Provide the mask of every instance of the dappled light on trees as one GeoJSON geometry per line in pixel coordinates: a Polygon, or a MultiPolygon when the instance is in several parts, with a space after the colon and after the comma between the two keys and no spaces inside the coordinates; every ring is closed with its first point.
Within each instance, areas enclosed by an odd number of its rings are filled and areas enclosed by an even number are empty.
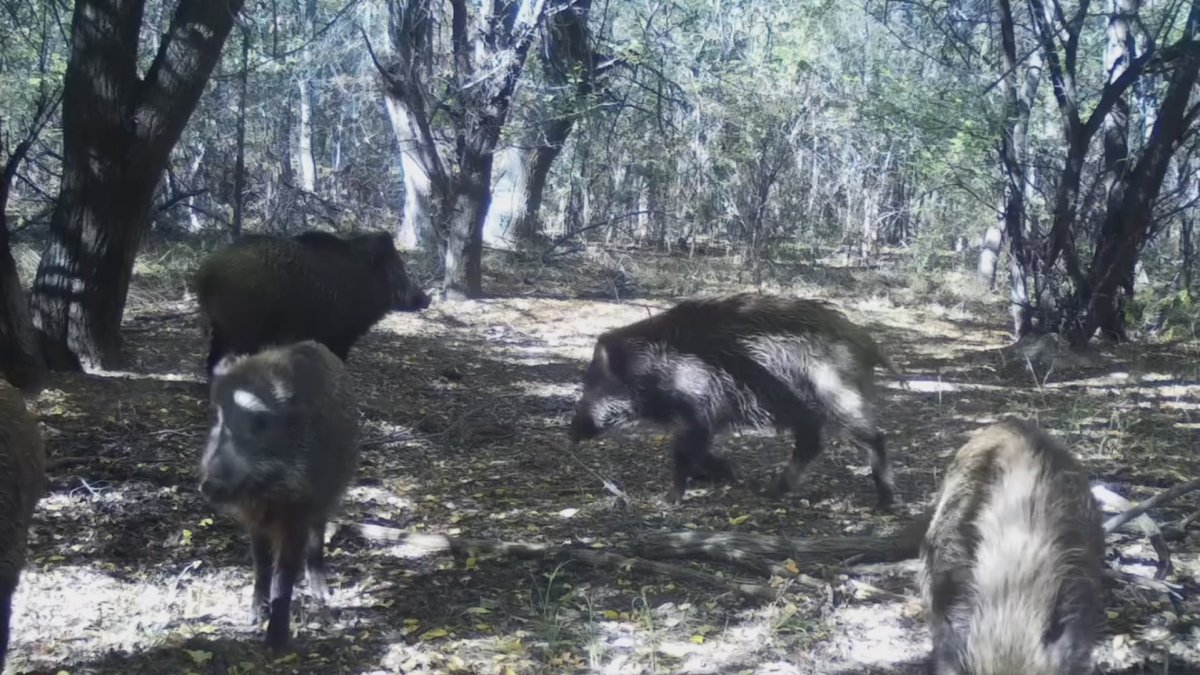
{"type": "MultiPolygon", "coordinates": [[[[1106,673],[1200,672],[1200,486],[1196,448],[1200,395],[1196,252],[1200,239],[1200,0],[869,0],[859,3],[734,0],[77,0],[71,3],[0,0],[0,373],[38,420],[48,462],[27,542],[0,517],[0,619],[13,588],[8,669],[42,673],[548,672],[925,673],[936,657],[1038,675],[1096,668],[1106,673]],[[962,641],[974,616],[1020,605],[982,640],[962,641]]],[[[5,459],[23,426],[0,413],[0,509],[34,495],[5,459]]]]}
{"type": "Polygon", "coordinates": [[[72,49],[63,84],[63,179],[50,226],[51,236],[42,257],[34,287],[34,321],[55,348],[46,355],[56,368],[71,367],[70,359],[52,354],[69,352],[89,367],[114,367],[120,360],[120,328],[135,255],[148,226],[154,192],[171,152],[203,91],[243,0],[181,0],[144,76],[139,71],[140,33],[146,0],[78,1],[71,24],[72,49]]]}

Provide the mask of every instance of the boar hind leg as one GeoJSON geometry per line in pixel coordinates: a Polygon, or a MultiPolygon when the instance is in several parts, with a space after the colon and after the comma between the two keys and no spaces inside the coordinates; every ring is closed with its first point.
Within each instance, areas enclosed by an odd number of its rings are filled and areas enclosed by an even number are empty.
{"type": "Polygon", "coordinates": [[[324,601],[329,593],[326,568],[324,561],[324,545],[325,521],[321,520],[309,527],[305,564],[309,588],[313,595],[324,601]]]}
{"type": "Polygon", "coordinates": [[[273,650],[279,650],[286,646],[290,637],[290,615],[294,587],[301,568],[308,534],[301,528],[293,526],[286,526],[281,534],[276,555],[270,595],[270,612],[266,640],[267,646],[273,650]]]}
{"type": "Polygon", "coordinates": [[[800,490],[802,480],[809,465],[822,452],[822,422],[818,416],[807,411],[800,414],[793,427],[794,443],[793,450],[784,468],[776,477],[768,492],[779,498],[790,492],[796,492],[800,490]]]}
{"type": "Polygon", "coordinates": [[[886,511],[893,508],[895,501],[895,489],[890,464],[885,445],[885,437],[882,431],[875,429],[873,431],[865,433],[861,436],[856,432],[856,436],[869,450],[872,474],[877,493],[879,508],[886,511]]]}
{"type": "Polygon", "coordinates": [[[17,575],[10,578],[0,578],[0,671],[4,666],[9,639],[12,600],[17,584],[17,575]]]}
{"type": "Polygon", "coordinates": [[[847,427],[856,444],[865,448],[869,454],[873,480],[876,488],[879,508],[885,511],[891,510],[894,504],[894,495],[895,491],[889,459],[886,449],[885,436],[875,423],[873,413],[847,421],[847,427]]]}
{"type": "MultiPolygon", "coordinates": [[[[724,460],[711,456],[709,449],[712,434],[706,429],[694,427],[685,427],[676,431],[671,441],[672,451],[672,484],[665,500],[673,504],[680,503],[686,490],[688,478],[694,474],[697,467],[710,471],[716,469],[719,473],[719,467],[724,460]]],[[[725,470],[729,471],[726,464],[725,470]]]]}

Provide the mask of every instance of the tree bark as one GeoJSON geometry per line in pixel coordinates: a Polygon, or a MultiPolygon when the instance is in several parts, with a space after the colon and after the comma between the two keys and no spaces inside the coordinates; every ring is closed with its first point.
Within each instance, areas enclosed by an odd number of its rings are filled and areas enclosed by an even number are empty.
{"type": "MultiPolygon", "coordinates": [[[[63,177],[59,198],[51,219],[49,240],[40,264],[34,287],[35,323],[60,350],[76,355],[84,368],[111,368],[120,363],[120,327],[135,256],[147,226],[154,192],[169,155],[197,103],[243,0],[181,0],[144,79],[138,76],[138,44],[145,0],[76,0],[71,28],[72,48],[64,80],[63,119],[63,177]]],[[[76,365],[47,354],[52,368],[70,368],[76,365]]]]}
{"type": "Polygon", "coordinates": [[[381,77],[390,118],[401,148],[406,180],[429,191],[406,191],[406,202],[428,193],[430,209],[406,207],[405,227],[419,240],[421,223],[406,217],[415,211],[432,215],[430,231],[437,234],[443,255],[444,291],[447,298],[478,297],[482,292],[482,232],[490,202],[494,156],[533,37],[545,14],[545,0],[487,4],[469,11],[466,0],[450,0],[451,63],[443,65],[442,77],[449,80],[449,99],[428,90],[439,79],[435,73],[431,43],[435,19],[433,0],[390,0],[389,5],[389,35],[392,51],[386,66],[371,52],[381,77]],[[453,141],[447,142],[433,132],[429,102],[436,100],[445,111],[453,141]]]}
{"type": "MultiPolygon", "coordinates": [[[[1017,51],[1013,17],[1010,0],[999,0],[1002,50],[1005,73],[1000,83],[1005,97],[1006,120],[1001,140],[1000,157],[1006,179],[1003,204],[1000,217],[1002,230],[1009,243],[1010,257],[1010,312],[1013,318],[1014,337],[1019,339],[1033,331],[1033,300],[1029,292],[1029,280],[1037,273],[1033,266],[1034,256],[1030,248],[1030,234],[1025,206],[1027,182],[1024,160],[1028,127],[1032,108],[1041,76],[1041,60],[1036,52],[1029,57],[1023,85],[1019,87],[1017,51]]],[[[985,258],[981,254],[981,272],[985,258]]],[[[991,270],[994,275],[994,255],[991,270]]]]}
{"type": "Polygon", "coordinates": [[[241,235],[244,225],[245,186],[246,182],[245,165],[246,112],[248,93],[248,61],[250,41],[250,32],[248,28],[243,28],[241,38],[241,64],[239,75],[238,109],[236,127],[236,149],[233,204],[232,235],[235,239],[241,235]]]}
{"type": "Polygon", "coordinates": [[[464,158],[460,170],[457,188],[452,194],[442,195],[443,203],[449,203],[448,214],[448,239],[444,256],[445,274],[445,296],[451,300],[481,297],[482,293],[482,263],[483,225],[491,199],[491,181],[493,154],[485,153],[464,158]]]}
{"type": "Polygon", "coordinates": [[[304,44],[302,48],[300,73],[298,79],[298,99],[299,119],[297,157],[301,189],[312,194],[316,189],[316,164],[313,149],[313,93],[309,75],[311,71],[311,41],[315,39],[316,0],[305,0],[303,17],[304,27],[304,44]]]}

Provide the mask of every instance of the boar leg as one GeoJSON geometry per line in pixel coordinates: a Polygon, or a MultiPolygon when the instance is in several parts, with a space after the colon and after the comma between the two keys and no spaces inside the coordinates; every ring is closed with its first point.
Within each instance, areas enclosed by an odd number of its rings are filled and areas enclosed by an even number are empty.
{"type": "Polygon", "coordinates": [[[0,578],[0,671],[4,666],[9,639],[12,603],[12,598],[15,592],[19,577],[15,575],[10,578],[0,578]]]}
{"type": "Polygon", "coordinates": [[[324,546],[325,520],[323,519],[309,527],[306,554],[306,567],[309,587],[312,594],[324,601],[329,593],[326,569],[324,561],[324,546]]]}
{"type": "Polygon", "coordinates": [[[878,497],[878,505],[881,510],[887,511],[893,508],[895,501],[894,497],[895,489],[891,470],[885,446],[885,437],[882,431],[873,429],[852,432],[857,441],[869,450],[872,474],[878,497]]]}
{"type": "Polygon", "coordinates": [[[270,612],[266,640],[267,646],[274,651],[285,647],[290,637],[290,616],[294,585],[301,570],[308,533],[301,527],[293,525],[283,527],[275,560],[274,573],[271,585],[270,612]]]}
{"type": "Polygon", "coordinates": [[[790,492],[799,491],[803,477],[809,465],[822,451],[822,420],[815,414],[807,410],[799,413],[793,426],[794,442],[793,451],[783,471],[777,476],[769,492],[779,497],[790,492]]]}
{"type": "Polygon", "coordinates": [[[667,502],[674,504],[680,503],[686,490],[687,480],[693,473],[698,461],[706,468],[724,461],[719,458],[712,457],[709,451],[711,433],[705,428],[687,426],[676,431],[672,439],[672,485],[666,497],[667,502]]]}
{"type": "Polygon", "coordinates": [[[273,554],[270,539],[264,534],[252,534],[251,549],[254,568],[254,584],[252,606],[252,614],[253,620],[256,626],[269,618],[269,596],[273,564],[273,554]]]}

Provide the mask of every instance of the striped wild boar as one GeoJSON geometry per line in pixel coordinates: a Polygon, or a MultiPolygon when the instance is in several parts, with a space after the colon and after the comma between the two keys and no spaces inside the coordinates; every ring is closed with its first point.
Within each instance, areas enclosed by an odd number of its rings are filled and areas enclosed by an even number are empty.
{"type": "Polygon", "coordinates": [[[389,234],[377,232],[344,237],[312,230],[290,238],[265,235],[247,235],[209,255],[200,266],[193,282],[200,310],[210,332],[211,344],[206,366],[209,373],[224,354],[252,354],[265,347],[311,339],[322,343],[345,362],[353,344],[389,311],[419,311],[429,306],[430,299],[410,278],[389,234]]]}
{"type": "Polygon", "coordinates": [[[44,491],[45,485],[45,458],[43,441],[37,422],[27,409],[22,393],[0,379],[0,672],[4,668],[7,652],[13,597],[26,561],[28,532],[34,510],[44,491]]]}
{"type": "Polygon", "coordinates": [[[660,314],[602,334],[597,340],[571,424],[570,437],[575,442],[597,436],[615,426],[642,420],[674,426],[672,485],[665,498],[676,504],[683,498],[688,478],[729,479],[733,474],[727,461],[710,453],[713,435],[730,426],[787,428],[794,432],[795,446],[786,467],[772,483],[775,494],[797,489],[806,466],[821,452],[823,426],[831,420],[848,430],[856,443],[868,448],[879,505],[886,510],[894,504],[894,488],[882,433],[877,424],[874,367],[892,367],[869,334],[828,304],[818,301],[748,293],[715,298],[687,300],[660,314]]]}
{"type": "Polygon", "coordinates": [[[1092,497],[1086,475],[1065,446],[1029,421],[1008,419],[979,431],[956,453],[943,483],[932,519],[921,546],[921,584],[932,633],[934,672],[938,675],[1084,675],[1093,671],[1092,652],[1102,620],[1102,574],[1104,539],[1100,512],[1092,497]]]}
{"type": "Polygon", "coordinates": [[[254,570],[253,614],[256,621],[268,620],[266,643],[275,650],[288,643],[292,593],[303,559],[312,592],[323,599],[327,593],[323,552],[325,523],[333,515],[356,470],[358,454],[358,416],[351,380],[342,362],[322,344],[308,341],[240,357],[227,357],[218,363],[210,391],[215,418],[201,464],[200,492],[213,504],[232,511],[250,532],[254,570]]]}

